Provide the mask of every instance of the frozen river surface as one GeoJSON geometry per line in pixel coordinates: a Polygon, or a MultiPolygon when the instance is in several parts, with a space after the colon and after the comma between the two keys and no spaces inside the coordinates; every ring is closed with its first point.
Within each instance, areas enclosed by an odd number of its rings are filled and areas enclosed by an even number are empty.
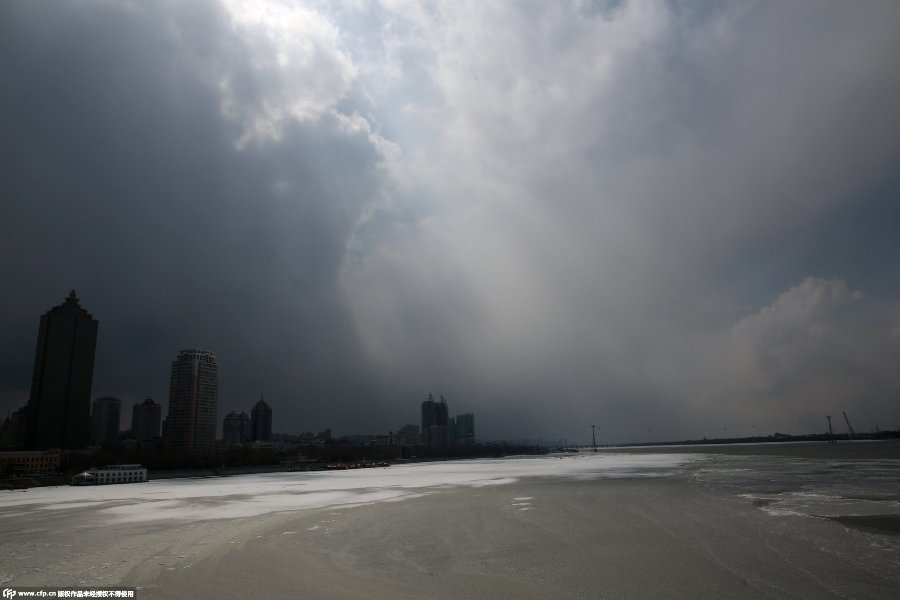
{"type": "Polygon", "coordinates": [[[140,484],[73,487],[50,487],[0,493],[0,518],[11,516],[40,515],[40,511],[90,509],[113,523],[134,520],[185,519],[222,519],[257,516],[274,512],[397,500],[459,486],[476,487],[508,484],[527,477],[606,478],[668,476],[676,468],[702,458],[698,455],[597,455],[581,455],[471,460],[408,464],[384,468],[296,473],[285,472],[239,476],[156,480],[140,484]],[[16,507],[34,509],[36,513],[4,512],[16,507]]]}
{"type": "Polygon", "coordinates": [[[702,453],[612,453],[427,463],[352,471],[250,475],[221,478],[162,480],[119,486],[42,488],[0,493],[0,585],[126,585],[139,587],[139,598],[294,598],[298,597],[493,598],[899,598],[900,587],[900,461],[875,454],[842,458],[839,450],[826,457],[784,455],[718,454],[707,449],[702,453]]]}

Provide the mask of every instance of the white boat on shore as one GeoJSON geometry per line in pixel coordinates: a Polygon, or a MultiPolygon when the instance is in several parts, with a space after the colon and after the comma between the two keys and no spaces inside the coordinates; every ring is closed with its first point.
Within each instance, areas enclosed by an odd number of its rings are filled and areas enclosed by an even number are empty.
{"type": "Polygon", "coordinates": [[[97,485],[144,482],[147,481],[147,469],[138,464],[126,464],[124,465],[108,465],[102,468],[91,468],[73,477],[70,485],[76,486],[85,485],[97,485]]]}

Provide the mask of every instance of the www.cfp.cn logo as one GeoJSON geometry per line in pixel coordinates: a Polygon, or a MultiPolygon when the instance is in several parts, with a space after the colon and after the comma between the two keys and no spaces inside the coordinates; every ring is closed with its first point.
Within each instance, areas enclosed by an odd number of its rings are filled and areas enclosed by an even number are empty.
{"type": "Polygon", "coordinates": [[[14,589],[6,588],[3,591],[3,598],[14,598],[17,594],[17,593],[14,589]]]}

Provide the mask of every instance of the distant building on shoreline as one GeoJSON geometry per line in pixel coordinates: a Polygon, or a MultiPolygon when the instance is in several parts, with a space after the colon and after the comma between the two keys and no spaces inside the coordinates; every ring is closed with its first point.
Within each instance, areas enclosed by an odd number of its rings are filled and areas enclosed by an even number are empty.
{"type": "Polygon", "coordinates": [[[0,476],[20,476],[41,475],[60,471],[61,461],[61,451],[57,449],[40,451],[8,451],[0,452],[0,476]]]}
{"type": "Polygon", "coordinates": [[[422,428],[422,434],[421,442],[424,446],[435,449],[447,450],[448,444],[448,409],[446,401],[442,395],[440,402],[436,402],[430,392],[428,399],[421,404],[422,428]]]}
{"type": "Polygon", "coordinates": [[[251,440],[251,431],[250,418],[243,410],[239,415],[236,411],[232,411],[224,418],[223,425],[223,439],[228,444],[242,444],[251,440]]]}
{"type": "Polygon", "coordinates": [[[94,400],[92,407],[91,420],[91,443],[101,445],[107,444],[117,441],[119,432],[121,409],[121,402],[118,398],[110,397],[101,397],[94,400]]]}
{"type": "Polygon", "coordinates": [[[269,405],[265,402],[261,394],[260,399],[251,410],[251,437],[252,441],[262,441],[266,442],[271,441],[272,433],[272,410],[269,405]]]}
{"type": "Polygon", "coordinates": [[[172,365],[168,414],[166,424],[166,446],[171,450],[200,455],[214,455],[217,429],[218,381],[218,368],[214,354],[208,351],[196,349],[182,350],[172,365]]]}
{"type": "Polygon", "coordinates": [[[420,442],[420,437],[419,433],[420,429],[419,425],[407,424],[397,430],[396,436],[397,444],[401,446],[417,446],[420,442]]]}
{"type": "Polygon", "coordinates": [[[475,434],[474,413],[463,413],[455,417],[455,444],[458,446],[470,446],[475,444],[475,434]]]}
{"type": "Polygon", "coordinates": [[[9,414],[0,426],[0,449],[9,450],[19,450],[24,448],[25,442],[27,423],[27,407],[23,406],[9,414]]]}
{"type": "Polygon", "coordinates": [[[90,402],[96,343],[99,323],[79,303],[76,293],[72,290],[64,303],[53,308],[41,316],[33,372],[30,397],[28,402],[25,447],[32,450],[41,450],[53,448],[82,450],[89,444],[91,431],[90,402]]]}
{"type": "Polygon", "coordinates": [[[161,405],[148,398],[142,402],[134,404],[132,412],[132,420],[131,429],[133,437],[139,442],[150,441],[160,437],[161,411],[161,405]]]}

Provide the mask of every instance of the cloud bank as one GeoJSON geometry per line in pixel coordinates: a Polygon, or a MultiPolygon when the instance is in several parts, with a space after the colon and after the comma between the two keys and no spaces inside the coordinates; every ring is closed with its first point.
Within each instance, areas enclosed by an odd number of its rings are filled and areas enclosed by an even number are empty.
{"type": "Polygon", "coordinates": [[[276,430],[380,431],[418,420],[418,403],[430,392],[446,394],[452,412],[476,412],[479,437],[564,437],[583,441],[596,423],[608,441],[823,429],[824,415],[846,410],[861,428],[898,426],[900,382],[891,369],[900,357],[897,251],[900,96],[900,12],[895,3],[678,3],[638,0],[606,3],[317,2],[78,3],[61,7],[13,2],[0,7],[0,69],[8,93],[0,99],[3,280],[5,287],[0,401],[12,409],[26,400],[38,317],[74,287],[101,323],[94,392],[134,401],[150,395],[166,404],[168,365],[182,347],[207,346],[220,357],[222,414],[249,406],[260,391],[274,407],[276,430]]]}

